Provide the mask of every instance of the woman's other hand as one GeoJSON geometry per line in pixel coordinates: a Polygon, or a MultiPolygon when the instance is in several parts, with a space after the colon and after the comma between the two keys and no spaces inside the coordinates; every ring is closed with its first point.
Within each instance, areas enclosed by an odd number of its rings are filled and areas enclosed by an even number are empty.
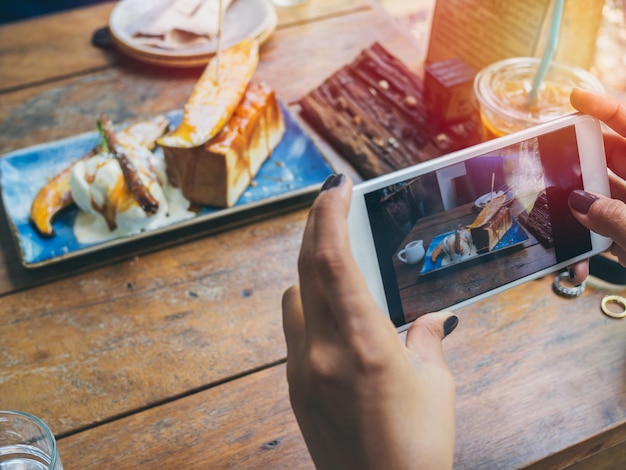
{"type": "Polygon", "coordinates": [[[611,251],[619,260],[622,265],[626,266],[626,202],[626,108],[619,100],[609,95],[578,89],[574,89],[571,95],[572,105],[581,112],[595,117],[610,127],[614,132],[604,132],[604,142],[609,170],[609,177],[611,198],[578,190],[573,192],[569,198],[569,204],[575,217],[584,225],[591,230],[601,235],[611,238],[614,242],[611,251]]]}

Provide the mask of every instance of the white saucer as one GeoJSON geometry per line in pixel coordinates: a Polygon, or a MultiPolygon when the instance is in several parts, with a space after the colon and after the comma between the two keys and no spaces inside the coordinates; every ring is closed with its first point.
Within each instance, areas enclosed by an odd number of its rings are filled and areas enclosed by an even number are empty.
{"type": "MultiPolygon", "coordinates": [[[[493,193],[487,193],[481,196],[475,200],[474,205],[480,208],[484,208],[490,200],[498,196],[500,196],[504,193],[501,191],[497,191],[493,193]]],[[[513,193],[509,191],[506,194],[505,199],[503,204],[506,205],[512,201],[513,197],[513,193]]]]}
{"type": "MultiPolygon", "coordinates": [[[[125,54],[140,61],[153,64],[176,67],[192,67],[205,65],[216,52],[217,43],[215,39],[204,45],[182,50],[170,50],[143,44],[134,37],[139,28],[141,17],[147,22],[159,15],[169,4],[171,0],[122,0],[114,8],[109,19],[109,27],[113,39],[117,47],[125,54]]],[[[261,44],[269,38],[275,29],[278,21],[275,9],[270,0],[233,0],[224,17],[224,22],[222,31],[222,48],[226,48],[247,37],[258,39],[261,44]]]]}

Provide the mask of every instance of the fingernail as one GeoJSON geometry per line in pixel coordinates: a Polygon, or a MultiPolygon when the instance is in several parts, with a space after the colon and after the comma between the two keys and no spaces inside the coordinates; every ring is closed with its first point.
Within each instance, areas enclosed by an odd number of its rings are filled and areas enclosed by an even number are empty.
{"type": "Polygon", "coordinates": [[[582,190],[575,190],[568,196],[568,202],[571,208],[583,214],[587,214],[589,212],[591,205],[599,199],[594,195],[582,190]]]}
{"type": "Polygon", "coordinates": [[[457,326],[459,322],[459,320],[457,316],[456,315],[452,315],[445,320],[443,326],[444,334],[444,338],[448,336],[451,332],[452,333],[457,326]]]}
{"type": "Polygon", "coordinates": [[[322,186],[320,191],[324,191],[332,188],[340,186],[345,180],[345,176],[342,174],[337,175],[333,174],[327,178],[322,186]]]}
{"type": "Polygon", "coordinates": [[[574,268],[568,268],[569,279],[571,283],[572,282],[573,282],[576,276],[576,274],[574,268]]]}

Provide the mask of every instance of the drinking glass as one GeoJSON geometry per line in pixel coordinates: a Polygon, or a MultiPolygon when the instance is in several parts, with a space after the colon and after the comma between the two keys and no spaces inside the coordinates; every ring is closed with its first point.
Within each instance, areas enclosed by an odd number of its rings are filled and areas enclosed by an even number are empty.
{"type": "Polygon", "coordinates": [[[54,436],[46,424],[38,418],[30,414],[18,411],[0,411],[0,470],[63,470],[54,436]]]}

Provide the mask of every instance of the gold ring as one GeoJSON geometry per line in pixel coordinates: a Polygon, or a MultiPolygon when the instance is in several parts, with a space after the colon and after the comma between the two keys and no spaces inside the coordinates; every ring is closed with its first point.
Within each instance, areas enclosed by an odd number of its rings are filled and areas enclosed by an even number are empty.
{"type": "Polygon", "coordinates": [[[602,298],[601,304],[601,308],[604,314],[610,317],[619,319],[626,317],[626,300],[624,297],[617,295],[607,295],[602,298]],[[612,311],[608,307],[609,304],[615,304],[621,307],[621,311],[617,312],[612,311]]]}

